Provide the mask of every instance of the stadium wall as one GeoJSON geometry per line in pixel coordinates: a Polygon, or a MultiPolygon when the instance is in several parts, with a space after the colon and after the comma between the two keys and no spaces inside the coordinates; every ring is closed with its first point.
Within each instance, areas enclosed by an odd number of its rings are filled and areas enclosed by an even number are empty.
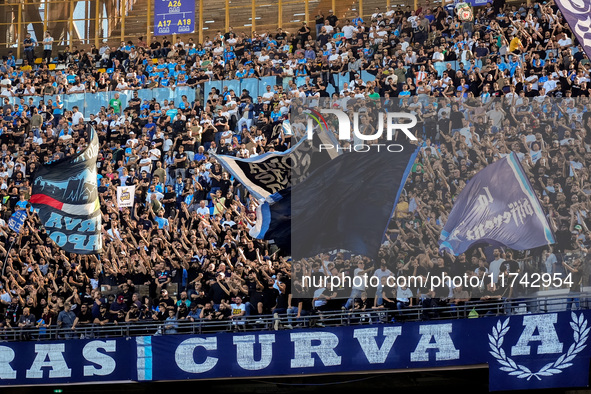
{"type": "Polygon", "coordinates": [[[280,377],[357,372],[452,369],[488,365],[491,390],[589,387],[589,320],[590,310],[512,316],[495,316],[449,321],[429,321],[313,329],[266,331],[254,333],[220,333],[208,335],[152,335],[122,338],[68,339],[53,341],[4,343],[0,345],[0,386],[47,385],[82,383],[143,382],[223,378],[280,377]]]}

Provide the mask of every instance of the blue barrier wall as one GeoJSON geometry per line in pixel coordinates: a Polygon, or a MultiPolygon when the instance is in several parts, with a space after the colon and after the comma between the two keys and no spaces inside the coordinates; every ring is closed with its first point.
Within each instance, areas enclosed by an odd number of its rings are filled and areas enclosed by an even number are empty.
{"type": "MultiPolygon", "coordinates": [[[[285,91],[288,87],[288,82],[292,78],[278,78],[274,76],[260,78],[234,79],[207,82],[202,85],[202,92],[205,100],[213,87],[222,92],[226,89],[235,91],[236,96],[240,96],[243,89],[248,89],[250,96],[254,98],[266,92],[266,85],[282,85],[285,91]]],[[[86,118],[92,113],[97,113],[101,106],[108,107],[110,101],[118,92],[123,108],[127,107],[127,103],[133,95],[133,90],[115,92],[79,93],[60,95],[66,109],[70,109],[76,105],[86,118]]],[[[148,101],[155,99],[161,103],[165,100],[173,100],[177,106],[182,100],[182,96],[186,95],[189,102],[193,102],[199,94],[198,89],[182,86],[181,87],[167,88],[141,89],[137,91],[140,98],[148,101]]],[[[42,99],[46,104],[49,100],[56,101],[56,95],[50,96],[37,96],[9,97],[11,104],[28,103],[31,97],[36,107],[42,99]]],[[[458,70],[460,61],[450,61],[438,62],[433,65],[440,77],[446,67],[447,62],[451,64],[452,68],[458,70]]],[[[335,85],[342,90],[344,85],[351,80],[349,72],[344,75],[338,74],[333,75],[335,85]]],[[[364,81],[373,81],[376,77],[363,69],[361,76],[364,81]]],[[[296,84],[300,85],[306,80],[302,76],[296,79],[296,84]]],[[[471,66],[470,61],[464,61],[464,69],[469,70],[471,66]]],[[[482,68],[482,60],[476,60],[474,67],[482,68]]],[[[331,94],[335,91],[333,86],[329,85],[326,90],[331,94]]],[[[571,52],[576,53],[578,49],[573,47],[571,52]]],[[[548,50],[547,53],[552,52],[557,50],[548,50]]],[[[524,55],[520,55],[522,59],[524,55]]]]}
{"type": "Polygon", "coordinates": [[[275,376],[295,376],[305,374],[326,374],[363,371],[447,368],[489,364],[491,390],[536,389],[555,387],[586,387],[589,383],[589,330],[588,321],[591,311],[585,310],[574,313],[564,312],[510,316],[494,316],[469,319],[427,322],[409,322],[401,324],[362,325],[342,327],[196,335],[167,335],[124,338],[74,339],[54,341],[5,342],[0,345],[0,386],[89,382],[146,381],[275,376]]]}

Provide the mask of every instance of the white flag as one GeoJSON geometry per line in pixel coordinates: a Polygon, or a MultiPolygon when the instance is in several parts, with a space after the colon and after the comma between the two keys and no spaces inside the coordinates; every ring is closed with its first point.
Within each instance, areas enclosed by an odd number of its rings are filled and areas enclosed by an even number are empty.
{"type": "Polygon", "coordinates": [[[133,186],[117,186],[117,203],[120,208],[127,207],[132,207],[134,203],[135,185],[133,186]]]}

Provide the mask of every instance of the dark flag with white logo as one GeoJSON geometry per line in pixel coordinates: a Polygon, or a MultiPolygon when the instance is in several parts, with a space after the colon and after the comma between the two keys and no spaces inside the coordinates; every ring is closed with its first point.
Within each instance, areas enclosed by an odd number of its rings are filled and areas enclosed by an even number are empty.
{"type": "Polygon", "coordinates": [[[304,179],[310,172],[338,156],[337,149],[325,149],[321,151],[317,148],[322,144],[329,144],[333,147],[339,146],[332,133],[321,131],[314,134],[312,141],[305,138],[301,139],[296,145],[284,152],[270,152],[257,156],[245,159],[227,155],[214,155],[221,165],[257,199],[264,199],[273,194],[288,187],[292,184],[292,176],[297,180],[304,179]]]}
{"type": "Polygon", "coordinates": [[[284,252],[289,253],[296,259],[309,257],[325,252],[341,249],[376,259],[386,231],[399,197],[419,150],[413,145],[409,145],[401,152],[396,153],[373,150],[366,152],[348,152],[343,154],[314,171],[303,181],[294,185],[287,191],[275,194],[257,208],[257,225],[251,230],[250,235],[262,239],[273,240],[284,252]]]}
{"type": "Polygon", "coordinates": [[[440,236],[440,250],[445,250],[456,255],[463,253],[476,243],[485,243],[497,246],[504,246],[517,250],[525,250],[555,243],[554,236],[542,207],[516,155],[512,153],[487,166],[472,177],[465,188],[459,194],[440,236]]]}
{"type": "Polygon", "coordinates": [[[61,248],[68,252],[80,254],[93,254],[102,251],[101,224],[101,216],[100,205],[97,188],[97,172],[96,161],[99,148],[97,136],[93,128],[88,127],[89,143],[85,149],[74,156],[42,166],[34,174],[30,203],[37,212],[43,225],[51,239],[61,248]]]}
{"type": "Polygon", "coordinates": [[[583,0],[554,0],[560,10],[564,18],[575,35],[579,43],[590,60],[591,58],[591,2],[583,0]]]}

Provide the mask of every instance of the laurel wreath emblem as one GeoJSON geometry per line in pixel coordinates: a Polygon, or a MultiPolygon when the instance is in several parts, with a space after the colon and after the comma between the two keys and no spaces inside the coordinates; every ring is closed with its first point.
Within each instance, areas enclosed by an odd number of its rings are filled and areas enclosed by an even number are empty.
{"type": "Polygon", "coordinates": [[[573,330],[573,336],[574,342],[570,347],[566,353],[561,355],[557,360],[544,366],[538,372],[533,372],[524,365],[517,364],[514,360],[507,356],[502,347],[504,341],[504,337],[510,328],[509,323],[510,318],[507,318],[504,322],[498,321],[489,337],[490,354],[502,365],[501,370],[520,379],[525,379],[530,380],[533,376],[540,380],[545,376],[552,376],[561,372],[572,365],[571,361],[587,346],[586,343],[591,328],[587,326],[587,321],[581,313],[578,318],[574,312],[571,315],[572,322],[570,324],[573,330]]]}

